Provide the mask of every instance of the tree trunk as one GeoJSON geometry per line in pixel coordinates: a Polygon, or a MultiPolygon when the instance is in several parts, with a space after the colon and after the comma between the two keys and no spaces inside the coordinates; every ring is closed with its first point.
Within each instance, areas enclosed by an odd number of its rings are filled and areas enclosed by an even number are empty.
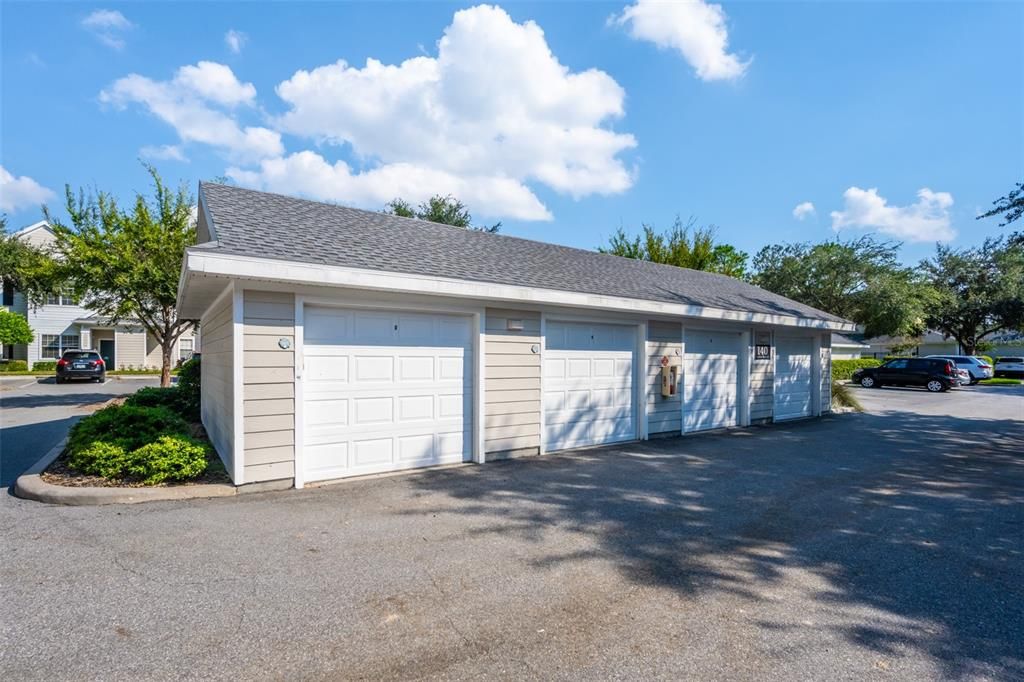
{"type": "Polygon", "coordinates": [[[174,344],[173,337],[165,337],[161,344],[162,356],[161,379],[160,387],[171,387],[171,369],[173,345],[174,344]]]}

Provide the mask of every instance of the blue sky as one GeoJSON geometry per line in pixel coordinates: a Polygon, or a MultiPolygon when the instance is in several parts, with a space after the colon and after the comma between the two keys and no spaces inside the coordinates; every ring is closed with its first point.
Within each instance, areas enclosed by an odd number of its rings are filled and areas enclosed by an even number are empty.
{"type": "Polygon", "coordinates": [[[496,6],[441,3],[141,3],[119,4],[2,3],[1,204],[12,229],[38,220],[40,200],[57,207],[64,184],[99,187],[126,199],[148,181],[137,160],[145,156],[169,180],[189,183],[226,175],[238,184],[377,209],[396,194],[415,200],[436,191],[464,198],[480,222],[503,220],[505,233],[593,249],[619,227],[637,231],[641,222],[667,228],[677,213],[719,226],[719,238],[751,253],[767,243],[876,233],[902,240],[907,262],[930,254],[937,239],[964,246],[1002,232],[996,221],[973,218],[1024,176],[1024,3],[692,2],[673,5],[642,0],[630,3],[514,3],[496,6]]]}

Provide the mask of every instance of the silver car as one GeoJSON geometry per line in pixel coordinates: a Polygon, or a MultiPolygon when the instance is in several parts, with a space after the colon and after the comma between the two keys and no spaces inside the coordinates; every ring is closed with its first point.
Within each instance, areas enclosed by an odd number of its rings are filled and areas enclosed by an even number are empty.
{"type": "Polygon", "coordinates": [[[966,369],[970,375],[970,385],[976,384],[982,380],[992,378],[994,374],[992,366],[985,360],[976,356],[954,355],[929,355],[928,358],[937,358],[950,360],[954,362],[958,368],[966,369]]]}

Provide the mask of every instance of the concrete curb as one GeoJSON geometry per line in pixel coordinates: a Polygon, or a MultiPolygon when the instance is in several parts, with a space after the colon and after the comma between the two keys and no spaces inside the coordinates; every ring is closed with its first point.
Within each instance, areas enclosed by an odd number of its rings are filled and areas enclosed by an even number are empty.
{"type": "Polygon", "coordinates": [[[14,486],[14,494],[22,498],[52,504],[80,506],[118,504],[132,504],[146,502],[235,496],[238,492],[237,487],[227,484],[204,484],[166,487],[144,488],[92,487],[73,487],[53,485],[43,481],[40,475],[63,451],[67,442],[66,437],[17,479],[14,486]]]}

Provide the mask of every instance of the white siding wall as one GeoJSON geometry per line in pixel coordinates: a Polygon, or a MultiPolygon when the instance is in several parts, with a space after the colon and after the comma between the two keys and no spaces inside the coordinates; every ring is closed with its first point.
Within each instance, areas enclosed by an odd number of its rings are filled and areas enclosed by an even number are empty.
{"type": "Polygon", "coordinates": [[[532,346],[540,344],[540,312],[499,309],[487,309],[485,329],[485,408],[484,443],[487,459],[539,454],[540,443],[541,399],[541,354],[532,352],[532,346]],[[508,331],[509,319],[523,321],[523,331],[508,331]]]}
{"type": "Polygon", "coordinates": [[[648,434],[652,436],[660,434],[672,433],[679,434],[681,430],[682,381],[683,349],[681,324],[651,321],[648,325],[646,372],[648,382],[647,403],[648,434]],[[662,380],[662,370],[661,359],[668,355],[671,364],[679,365],[676,387],[676,395],[667,398],[662,396],[661,390],[662,380]]]}
{"type": "MultiPolygon", "coordinates": [[[[162,356],[161,347],[154,336],[147,334],[146,345],[146,356],[144,362],[146,367],[157,369],[161,368],[162,364],[162,356]]],[[[190,329],[181,336],[176,342],[172,351],[172,367],[177,366],[179,355],[179,347],[182,339],[194,339],[194,329],[190,329]]],[[[194,346],[194,350],[199,350],[194,346]]]]}
{"type": "Polygon", "coordinates": [[[232,297],[228,295],[202,318],[204,333],[204,347],[201,368],[201,409],[202,421],[209,437],[225,465],[229,475],[233,472],[234,415],[233,382],[234,363],[233,350],[233,324],[232,297]]]}
{"type": "MultiPolygon", "coordinates": [[[[244,483],[290,478],[294,477],[294,425],[295,415],[294,392],[295,361],[294,346],[294,296],[288,293],[244,291],[244,337],[243,342],[245,462],[244,483]],[[290,347],[282,350],[279,341],[287,338],[290,347]]],[[[203,327],[204,364],[209,336],[203,327]]]]}
{"type": "Polygon", "coordinates": [[[829,333],[822,336],[820,354],[821,406],[821,412],[831,412],[831,337],[829,333]]]}
{"type": "MultiPolygon", "coordinates": [[[[68,334],[79,335],[79,327],[72,322],[77,319],[89,316],[91,312],[79,306],[49,305],[44,305],[36,309],[28,308],[27,313],[27,320],[35,336],[34,341],[27,346],[27,357],[30,366],[35,362],[41,359],[42,334],[68,334]]],[[[16,296],[15,303],[17,304],[20,296],[16,296]]]]}
{"type": "Polygon", "coordinates": [[[137,328],[117,328],[114,333],[115,347],[115,361],[118,369],[127,368],[143,368],[146,364],[146,332],[141,327],[137,328]]]}
{"type": "Polygon", "coordinates": [[[767,420],[773,418],[774,398],[774,373],[775,365],[774,358],[775,352],[774,339],[771,345],[771,355],[769,359],[755,359],[754,353],[758,332],[766,332],[762,329],[755,329],[751,335],[750,354],[750,418],[752,423],[767,420]]]}

